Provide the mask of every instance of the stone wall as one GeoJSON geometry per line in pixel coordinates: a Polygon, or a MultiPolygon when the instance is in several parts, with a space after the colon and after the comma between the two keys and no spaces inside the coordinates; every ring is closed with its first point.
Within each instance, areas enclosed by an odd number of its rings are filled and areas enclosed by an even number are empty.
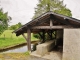
{"type": "Polygon", "coordinates": [[[80,60],[80,29],[64,29],[64,36],[63,49],[63,60],[80,60]]]}

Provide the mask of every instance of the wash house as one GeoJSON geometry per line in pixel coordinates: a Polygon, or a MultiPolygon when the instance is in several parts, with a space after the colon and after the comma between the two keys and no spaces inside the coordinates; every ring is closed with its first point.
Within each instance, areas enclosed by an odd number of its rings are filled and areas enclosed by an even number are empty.
{"type": "Polygon", "coordinates": [[[47,12],[32,20],[24,25],[20,28],[14,31],[15,34],[16,32],[16,36],[23,35],[23,36],[26,40],[28,45],[28,50],[31,51],[31,33],[35,34],[39,34],[42,39],[43,44],[44,43],[48,40],[46,40],[45,36],[46,38],[46,33],[50,39],[48,41],[55,41],[53,42],[55,43],[51,44],[51,48],[54,48],[50,50],[54,50],[55,46],[56,46],[60,45],[62,50],[62,56],[61,60],[80,60],[80,20],[70,17],[65,16],[63,15],[57,14],[53,12],[49,11],[51,12],[47,12]],[[23,34],[26,33],[27,33],[27,37],[23,34]]]}

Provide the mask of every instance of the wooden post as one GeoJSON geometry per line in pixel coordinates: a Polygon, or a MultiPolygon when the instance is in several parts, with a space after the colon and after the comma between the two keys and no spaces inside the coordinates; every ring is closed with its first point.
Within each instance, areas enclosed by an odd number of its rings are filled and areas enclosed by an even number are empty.
{"type": "Polygon", "coordinates": [[[27,39],[28,47],[28,51],[31,51],[31,30],[29,29],[27,29],[27,39]]]}
{"type": "Polygon", "coordinates": [[[47,33],[50,38],[51,41],[53,38],[52,36],[53,30],[49,30],[47,33]]]}
{"type": "Polygon", "coordinates": [[[43,29],[42,33],[43,31],[43,44],[45,41],[45,31],[43,29]]]}
{"type": "Polygon", "coordinates": [[[27,39],[26,37],[23,33],[22,35],[25,39],[27,41],[28,51],[31,51],[31,32],[29,28],[27,31],[27,39]]]}
{"type": "Polygon", "coordinates": [[[50,27],[54,26],[53,25],[53,22],[51,18],[50,20],[50,27]]]}
{"type": "MultiPolygon", "coordinates": [[[[27,43],[27,47],[29,45],[28,42],[27,38],[23,33],[22,35],[25,39],[27,43]]],[[[29,49],[28,48],[28,50],[29,50],[29,49]]]]}
{"type": "Polygon", "coordinates": [[[51,29],[50,32],[50,36],[51,34],[50,39],[52,40],[53,37],[52,36],[53,31],[51,29]]]}

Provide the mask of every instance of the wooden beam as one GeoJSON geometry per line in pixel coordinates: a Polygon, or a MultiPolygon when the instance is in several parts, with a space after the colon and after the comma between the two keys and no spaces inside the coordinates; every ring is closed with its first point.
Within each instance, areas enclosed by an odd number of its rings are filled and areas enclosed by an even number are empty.
{"type": "Polygon", "coordinates": [[[25,39],[27,42],[27,38],[24,34],[24,32],[22,35],[25,39]]]}
{"type": "Polygon", "coordinates": [[[29,29],[27,29],[27,39],[28,47],[28,51],[31,51],[31,30],[29,29]]]}
{"type": "Polygon", "coordinates": [[[69,28],[73,28],[70,26],[65,26],[67,25],[63,26],[51,26],[53,27],[47,26],[37,26],[30,28],[33,29],[58,29],[69,28]]]}
{"type": "Polygon", "coordinates": [[[41,38],[42,38],[44,37],[40,34],[42,33],[38,33],[41,38]]]}

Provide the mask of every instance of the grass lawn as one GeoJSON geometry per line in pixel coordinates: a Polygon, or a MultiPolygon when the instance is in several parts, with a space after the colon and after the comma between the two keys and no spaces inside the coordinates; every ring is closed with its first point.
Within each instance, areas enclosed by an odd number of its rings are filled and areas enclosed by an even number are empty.
{"type": "MultiPolygon", "coordinates": [[[[21,35],[17,37],[14,32],[12,35],[12,31],[14,30],[6,30],[6,32],[5,30],[1,36],[0,34],[0,49],[4,49],[3,48],[15,45],[23,43],[27,42],[26,41],[23,37],[22,35],[21,35]]],[[[37,39],[34,37],[33,38],[33,34],[31,34],[31,41],[32,41],[39,40],[37,39]]],[[[27,37],[27,34],[26,35],[27,37]]]]}

